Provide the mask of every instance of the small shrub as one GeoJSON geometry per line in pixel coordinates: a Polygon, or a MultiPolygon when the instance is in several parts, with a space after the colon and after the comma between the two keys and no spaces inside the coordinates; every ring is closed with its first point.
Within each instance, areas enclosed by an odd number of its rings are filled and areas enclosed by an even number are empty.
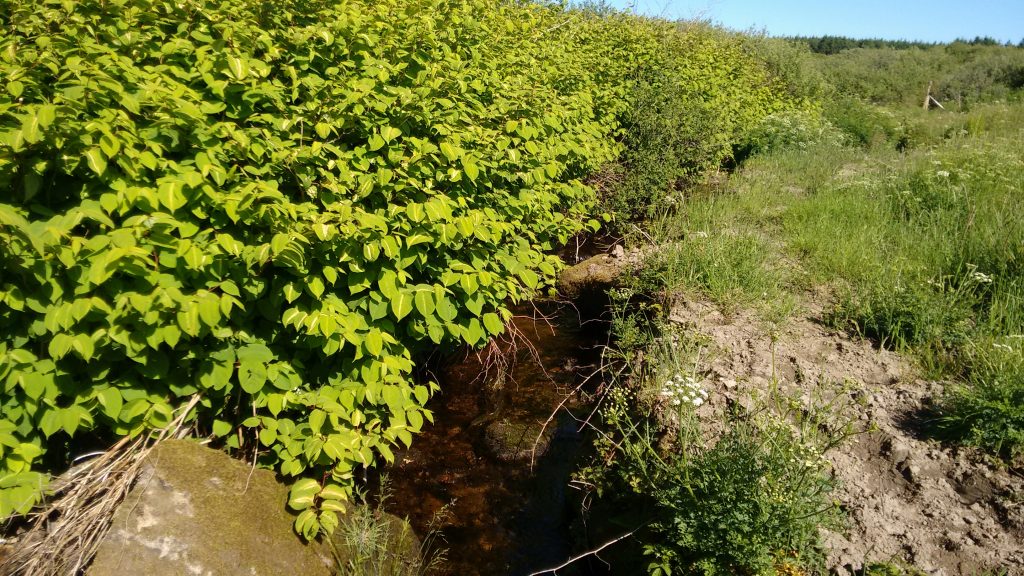
{"type": "Polygon", "coordinates": [[[626,151],[622,159],[623,168],[621,176],[606,200],[606,204],[621,220],[632,221],[652,217],[671,206],[672,191],[721,159],[720,146],[715,143],[716,127],[712,118],[700,103],[692,99],[688,91],[668,83],[647,83],[636,90],[634,105],[624,121],[626,151]]]}
{"type": "Polygon", "coordinates": [[[652,293],[637,292],[629,288],[616,288],[609,291],[610,301],[610,307],[612,318],[610,332],[616,343],[616,349],[628,358],[635,352],[643,349],[651,343],[651,333],[654,320],[652,318],[660,307],[649,300],[652,293]]]}
{"type": "Polygon", "coordinates": [[[900,350],[931,343],[951,342],[956,339],[954,334],[961,333],[966,329],[964,324],[970,316],[970,308],[962,305],[953,305],[931,286],[922,282],[901,281],[899,277],[891,277],[885,281],[880,280],[874,285],[859,285],[855,293],[851,288],[843,292],[835,308],[826,318],[829,322],[840,328],[852,328],[861,336],[873,339],[885,346],[900,350]]]}
{"type": "Polygon", "coordinates": [[[825,119],[845,134],[850,141],[859,146],[870,147],[896,141],[900,130],[900,124],[892,114],[853,97],[840,97],[827,101],[824,111],[825,119]]]}
{"type": "Polygon", "coordinates": [[[747,411],[736,407],[725,412],[697,413],[709,397],[695,371],[701,352],[700,344],[665,333],[647,348],[647,360],[631,385],[613,387],[601,417],[610,434],[603,445],[610,465],[587,469],[602,495],[620,501],[614,508],[628,511],[628,521],[640,526],[634,536],[648,562],[646,570],[649,575],[690,574],[706,575],[805,573],[820,568],[819,529],[840,527],[841,513],[830,497],[834,487],[825,453],[852,431],[843,411],[815,400],[814,407],[774,394],[754,399],[747,411]],[[660,438],[660,424],[632,414],[651,408],[663,410],[672,432],[660,438]]]}
{"type": "Polygon", "coordinates": [[[756,154],[764,154],[786,149],[804,149],[814,146],[840,146],[844,141],[844,134],[817,113],[799,110],[773,114],[766,117],[743,137],[735,152],[736,160],[742,160],[756,154]]]}

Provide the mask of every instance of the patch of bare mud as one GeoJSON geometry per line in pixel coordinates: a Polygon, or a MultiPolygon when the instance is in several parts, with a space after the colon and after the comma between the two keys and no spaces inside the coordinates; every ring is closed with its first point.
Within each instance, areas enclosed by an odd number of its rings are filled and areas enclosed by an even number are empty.
{"type": "Polygon", "coordinates": [[[897,353],[873,347],[871,343],[831,330],[820,322],[820,310],[796,315],[771,332],[754,312],[741,311],[724,315],[715,305],[689,299],[674,304],[669,319],[706,338],[712,352],[706,362],[708,384],[717,391],[718,402],[740,401],[741,389],[766,391],[774,375],[786,387],[808,392],[823,382],[846,382],[853,395],[863,395],[861,422],[875,428],[838,447],[830,456],[839,485],[837,496],[850,517],[847,534],[825,533],[831,570],[840,575],[860,574],[866,562],[907,562],[933,576],[973,575],[985,570],[1002,569],[1009,576],[1024,576],[1024,480],[1019,474],[992,466],[973,450],[946,447],[919,434],[928,424],[920,415],[941,389],[940,384],[919,379],[897,353]]]}

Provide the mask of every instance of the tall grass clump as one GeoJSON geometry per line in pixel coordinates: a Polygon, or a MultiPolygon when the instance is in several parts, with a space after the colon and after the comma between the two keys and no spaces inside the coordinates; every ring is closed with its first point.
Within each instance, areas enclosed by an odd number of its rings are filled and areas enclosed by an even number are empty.
{"type": "Polygon", "coordinates": [[[726,306],[747,305],[778,295],[780,279],[778,270],[773,269],[773,254],[766,246],[762,238],[748,233],[712,229],[694,231],[670,244],[663,245],[657,252],[648,256],[632,278],[628,282],[638,289],[652,289],[670,293],[690,290],[701,293],[726,306]]]}
{"type": "Polygon", "coordinates": [[[1019,460],[1024,454],[1024,349],[1024,340],[1019,333],[1013,337],[975,343],[972,352],[964,362],[966,377],[964,382],[953,387],[944,398],[939,414],[939,425],[944,436],[983,448],[1013,461],[1019,460]]]}
{"type": "Polygon", "coordinates": [[[391,493],[387,476],[383,476],[375,505],[366,504],[356,507],[343,518],[336,532],[329,541],[334,548],[338,576],[426,576],[442,572],[447,554],[440,531],[448,518],[449,510],[445,506],[433,516],[422,539],[415,534],[408,522],[386,513],[385,509],[391,493]]]}

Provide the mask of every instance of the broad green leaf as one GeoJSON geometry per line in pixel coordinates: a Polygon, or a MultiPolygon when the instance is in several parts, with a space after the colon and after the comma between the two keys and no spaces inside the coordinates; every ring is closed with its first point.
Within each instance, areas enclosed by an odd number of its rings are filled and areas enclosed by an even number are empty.
{"type": "Polygon", "coordinates": [[[238,368],[238,372],[239,382],[243,390],[250,394],[254,394],[260,391],[263,387],[267,380],[267,371],[266,366],[263,362],[245,361],[240,361],[238,368]]]}
{"type": "Polygon", "coordinates": [[[210,327],[216,327],[219,325],[221,318],[220,299],[210,293],[207,297],[201,298],[198,302],[198,314],[203,323],[210,327]]]}
{"type": "Polygon", "coordinates": [[[395,299],[399,294],[398,281],[397,274],[391,270],[385,269],[382,272],[377,284],[381,294],[385,297],[391,300],[395,299]]]}
{"type": "Polygon", "coordinates": [[[107,161],[101,150],[98,148],[93,148],[84,153],[89,168],[98,175],[103,175],[107,168],[107,161]]]}
{"type": "Polygon", "coordinates": [[[396,319],[400,320],[409,314],[413,310],[412,294],[406,290],[400,290],[390,301],[390,308],[396,319]]]}
{"type": "Polygon", "coordinates": [[[464,337],[467,343],[471,345],[475,345],[485,340],[486,340],[486,335],[478,319],[474,318],[471,318],[467,327],[465,327],[464,333],[464,337]]]}
{"type": "Polygon", "coordinates": [[[366,335],[363,342],[369,352],[375,356],[380,356],[383,348],[383,342],[380,331],[373,327],[366,335]]]}
{"type": "Polygon", "coordinates": [[[414,432],[419,432],[422,430],[423,422],[423,417],[421,413],[417,408],[406,412],[406,418],[409,423],[410,430],[414,432]]]}
{"type": "Polygon", "coordinates": [[[458,310],[448,297],[444,296],[436,300],[436,307],[437,315],[443,320],[447,322],[453,321],[458,316],[458,310]]]}
{"type": "Polygon", "coordinates": [[[183,184],[180,180],[166,179],[159,186],[157,192],[157,197],[160,203],[172,212],[184,206],[188,202],[183,192],[183,184]]]}
{"type": "Polygon", "coordinates": [[[467,294],[473,294],[478,289],[478,285],[477,280],[475,274],[469,273],[464,273],[460,279],[460,284],[467,294]]]}
{"type": "Polygon", "coordinates": [[[33,144],[39,142],[42,138],[42,127],[38,110],[33,110],[28,113],[23,120],[21,126],[21,133],[26,143],[33,144]]]}
{"type": "Polygon", "coordinates": [[[231,348],[225,348],[211,353],[200,363],[199,383],[206,389],[213,390],[221,390],[228,386],[234,371],[236,358],[235,351],[231,348]]]}
{"type": "Polygon", "coordinates": [[[439,144],[440,150],[445,157],[450,161],[455,161],[459,156],[459,150],[447,142],[443,142],[439,144]]]}
{"type": "Polygon", "coordinates": [[[305,510],[313,505],[316,495],[320,492],[321,488],[320,484],[315,479],[309,478],[303,478],[296,481],[292,486],[289,492],[288,506],[294,510],[305,510]]]}
{"type": "Polygon", "coordinates": [[[243,80],[248,75],[249,67],[247,63],[241,58],[234,56],[227,56],[227,63],[229,71],[232,77],[237,80],[243,80]]]}
{"type": "Polygon", "coordinates": [[[318,299],[322,296],[325,290],[325,285],[319,276],[311,276],[307,278],[306,285],[309,291],[318,299]]]}
{"type": "Polygon", "coordinates": [[[51,358],[56,359],[61,359],[70,352],[75,342],[74,338],[66,334],[57,334],[52,337],[48,347],[48,352],[51,358]]]}
{"type": "Polygon", "coordinates": [[[385,126],[380,129],[380,134],[384,141],[390,143],[394,139],[398,137],[402,134],[401,130],[397,128],[389,126],[385,126]]]}
{"type": "Polygon", "coordinates": [[[301,512],[296,519],[294,526],[297,533],[307,540],[312,540],[316,537],[320,530],[320,524],[316,512],[310,509],[306,509],[301,512]]]}
{"type": "Polygon", "coordinates": [[[234,427],[231,423],[220,419],[214,419],[212,426],[212,431],[213,435],[221,438],[233,433],[234,427]]]}
{"type": "Polygon", "coordinates": [[[433,314],[435,307],[433,291],[428,289],[417,289],[415,293],[414,300],[415,306],[418,312],[424,317],[429,317],[433,314]]]}
{"type": "Polygon", "coordinates": [[[535,289],[539,286],[539,279],[536,273],[528,269],[524,269],[519,272],[519,276],[523,281],[523,282],[528,288],[535,289]]]}
{"type": "Polygon", "coordinates": [[[323,424],[325,423],[327,414],[323,410],[315,409],[309,413],[309,422],[310,430],[315,434],[320,434],[323,428],[323,424]]]}
{"type": "Polygon", "coordinates": [[[470,180],[475,182],[479,174],[479,169],[477,165],[473,162],[469,161],[464,158],[462,163],[463,165],[463,170],[466,175],[470,180]]]}
{"type": "Polygon", "coordinates": [[[183,332],[188,335],[193,337],[198,336],[201,328],[199,317],[199,313],[198,306],[192,303],[189,303],[177,313],[176,317],[178,325],[183,332]]]}
{"type": "Polygon", "coordinates": [[[91,337],[86,334],[78,334],[73,338],[72,347],[79,355],[84,360],[89,361],[92,357],[94,353],[94,343],[91,337]]]}
{"type": "Polygon", "coordinates": [[[488,332],[492,334],[501,334],[504,330],[504,324],[500,319],[497,314],[491,313],[487,313],[483,315],[483,323],[488,332]]]}
{"type": "Polygon", "coordinates": [[[99,144],[101,149],[106,157],[111,158],[115,157],[118,153],[120,151],[121,145],[119,141],[111,135],[105,134],[100,137],[99,144]]]}
{"type": "Polygon", "coordinates": [[[245,345],[238,349],[237,353],[237,357],[240,362],[255,362],[266,363],[274,360],[274,354],[267,346],[258,342],[245,345]]]}

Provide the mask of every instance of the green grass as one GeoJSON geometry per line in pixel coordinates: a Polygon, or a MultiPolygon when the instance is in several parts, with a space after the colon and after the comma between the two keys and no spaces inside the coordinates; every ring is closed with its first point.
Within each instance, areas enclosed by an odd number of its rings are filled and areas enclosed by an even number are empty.
{"type": "Polygon", "coordinates": [[[385,475],[381,480],[376,506],[366,504],[353,507],[345,514],[330,541],[334,547],[337,576],[426,576],[443,571],[447,551],[440,544],[440,528],[447,521],[449,512],[447,507],[442,508],[432,519],[422,540],[414,533],[410,524],[394,516],[385,513],[386,503],[391,494],[388,480],[385,475]]]}
{"type": "Polygon", "coordinates": [[[827,286],[834,299],[826,318],[835,325],[915,356],[926,375],[960,382],[943,401],[938,423],[944,433],[1011,458],[1024,453],[1024,381],[1020,351],[1024,327],[1024,187],[1024,106],[997,104],[977,107],[971,113],[877,112],[876,116],[901,116],[903,129],[884,143],[867,146],[853,138],[847,144],[785,149],[751,158],[727,183],[691,192],[677,211],[652,225],[654,239],[664,244],[637,278],[659,277],[667,290],[696,290],[725,305],[767,303],[768,310],[812,287],[827,286]],[[891,138],[902,138],[902,153],[891,138]]]}

